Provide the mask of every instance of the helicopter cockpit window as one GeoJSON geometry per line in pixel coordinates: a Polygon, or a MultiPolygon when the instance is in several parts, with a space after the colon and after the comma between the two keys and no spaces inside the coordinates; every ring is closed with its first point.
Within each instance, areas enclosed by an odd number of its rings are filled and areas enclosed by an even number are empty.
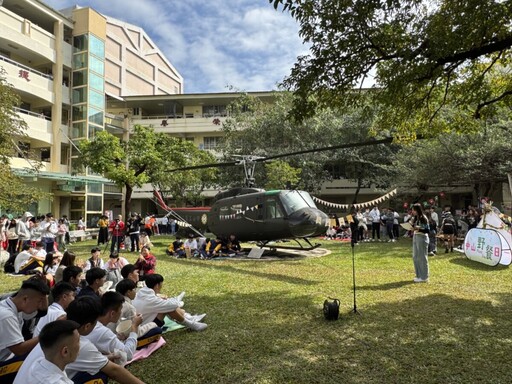
{"type": "Polygon", "coordinates": [[[267,199],[265,203],[266,211],[266,218],[269,219],[277,218],[281,218],[284,216],[281,208],[278,201],[274,198],[270,198],[272,199],[267,199]]]}
{"type": "Polygon", "coordinates": [[[288,191],[281,195],[282,202],[287,214],[291,214],[291,213],[300,209],[305,208],[311,207],[312,208],[316,208],[316,206],[308,192],[294,190],[292,191],[288,191]]]}

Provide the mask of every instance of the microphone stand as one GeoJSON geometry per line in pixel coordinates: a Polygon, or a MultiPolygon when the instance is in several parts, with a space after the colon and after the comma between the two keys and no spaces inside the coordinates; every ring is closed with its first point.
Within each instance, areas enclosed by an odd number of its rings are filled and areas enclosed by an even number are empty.
{"type": "Polygon", "coordinates": [[[355,269],[355,254],[354,250],[355,246],[355,242],[351,240],[352,256],[353,276],[353,308],[352,313],[355,314],[361,315],[357,308],[356,299],[356,288],[355,269]]]}

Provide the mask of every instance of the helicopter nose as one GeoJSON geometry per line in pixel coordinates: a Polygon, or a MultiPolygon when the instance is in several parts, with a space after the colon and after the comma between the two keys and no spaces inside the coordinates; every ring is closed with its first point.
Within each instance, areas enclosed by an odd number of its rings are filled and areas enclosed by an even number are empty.
{"type": "Polygon", "coordinates": [[[292,234],[297,237],[309,237],[318,236],[324,234],[328,226],[329,220],[328,216],[323,212],[315,208],[304,208],[295,212],[294,212],[289,216],[290,228],[292,234]]]}

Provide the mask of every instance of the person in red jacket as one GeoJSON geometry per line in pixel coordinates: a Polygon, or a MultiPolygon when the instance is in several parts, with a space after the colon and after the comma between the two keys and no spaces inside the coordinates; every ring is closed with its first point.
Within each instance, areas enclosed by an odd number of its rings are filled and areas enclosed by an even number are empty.
{"type": "Polygon", "coordinates": [[[115,252],[119,253],[121,244],[124,240],[125,234],[125,224],[122,220],[122,215],[118,215],[116,219],[110,223],[109,228],[110,233],[111,231],[111,251],[110,249],[111,254],[115,252]]]}
{"type": "Polygon", "coordinates": [[[135,263],[135,269],[139,271],[139,280],[144,280],[146,276],[155,273],[156,263],[156,259],[154,255],[150,253],[150,247],[143,246],[140,253],[139,257],[135,263]]]}

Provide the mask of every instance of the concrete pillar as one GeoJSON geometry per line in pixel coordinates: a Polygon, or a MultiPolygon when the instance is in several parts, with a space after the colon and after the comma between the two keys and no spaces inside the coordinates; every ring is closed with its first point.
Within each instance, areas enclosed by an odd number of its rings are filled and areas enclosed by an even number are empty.
{"type": "Polygon", "coordinates": [[[56,21],[54,24],[55,48],[55,61],[52,68],[53,78],[53,86],[54,102],[52,106],[52,136],[51,159],[51,168],[52,172],[60,172],[61,154],[61,139],[62,135],[60,130],[61,126],[62,112],[63,72],[63,52],[64,24],[60,21],[56,21]]]}

